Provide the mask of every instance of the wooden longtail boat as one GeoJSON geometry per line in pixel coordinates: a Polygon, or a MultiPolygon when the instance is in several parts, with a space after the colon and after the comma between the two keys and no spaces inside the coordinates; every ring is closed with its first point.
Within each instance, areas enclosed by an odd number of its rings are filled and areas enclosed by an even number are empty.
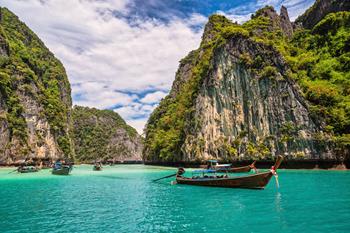
{"type": "Polygon", "coordinates": [[[232,188],[240,188],[259,189],[263,189],[269,182],[272,176],[277,176],[276,172],[280,165],[282,161],[282,156],[279,156],[276,161],[274,167],[273,165],[270,171],[250,175],[233,177],[223,176],[205,176],[188,178],[181,175],[186,171],[182,168],[179,168],[178,172],[176,176],[176,180],[178,184],[194,185],[203,186],[223,187],[232,188]]]}
{"type": "Polygon", "coordinates": [[[256,161],[255,161],[251,164],[246,166],[238,167],[229,167],[225,166],[221,167],[219,166],[215,166],[215,168],[216,172],[221,173],[237,173],[250,172],[253,168],[254,170],[256,169],[255,165],[256,161]]]}
{"type": "Polygon", "coordinates": [[[22,166],[24,167],[19,167],[17,168],[17,172],[22,173],[27,173],[38,172],[40,169],[36,167],[30,166],[22,166]]]}
{"type": "Polygon", "coordinates": [[[73,166],[71,165],[63,165],[60,167],[56,167],[56,168],[54,167],[52,171],[52,174],[57,175],[69,175],[69,174],[73,168],[73,166]]]}

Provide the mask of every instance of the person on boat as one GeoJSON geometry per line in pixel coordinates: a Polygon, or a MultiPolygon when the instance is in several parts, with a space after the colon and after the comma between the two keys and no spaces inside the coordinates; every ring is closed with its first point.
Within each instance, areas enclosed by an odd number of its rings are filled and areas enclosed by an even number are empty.
{"type": "Polygon", "coordinates": [[[62,162],[59,160],[57,160],[54,165],[54,169],[61,169],[62,167],[62,162]]]}

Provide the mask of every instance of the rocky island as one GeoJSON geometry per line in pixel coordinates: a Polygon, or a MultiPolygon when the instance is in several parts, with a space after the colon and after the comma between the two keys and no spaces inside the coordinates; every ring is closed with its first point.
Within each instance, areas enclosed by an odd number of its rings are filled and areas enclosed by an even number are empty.
{"type": "Polygon", "coordinates": [[[332,166],[349,162],[350,127],[349,68],[350,20],[349,3],[345,1],[316,1],[314,5],[294,22],[290,22],[287,10],[283,5],[279,14],[270,6],[261,9],[251,16],[250,20],[241,25],[233,22],[221,15],[212,15],[205,27],[200,47],[181,60],[171,91],[161,102],[149,118],[145,131],[144,161],[151,164],[158,163],[168,164],[180,162],[200,162],[213,157],[223,161],[258,160],[271,160],[278,154],[283,156],[289,161],[331,161],[332,166]]]}

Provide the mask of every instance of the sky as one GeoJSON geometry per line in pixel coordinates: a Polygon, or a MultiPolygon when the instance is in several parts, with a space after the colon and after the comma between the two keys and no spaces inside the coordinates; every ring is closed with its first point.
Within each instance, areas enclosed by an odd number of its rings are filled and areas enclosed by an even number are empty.
{"type": "Polygon", "coordinates": [[[288,8],[290,18],[293,20],[313,4],[314,0],[0,0],[0,5],[8,8],[13,12],[24,22],[42,39],[45,44],[65,66],[72,89],[73,104],[78,105],[113,110],[121,115],[127,122],[141,133],[150,114],[160,101],[170,90],[180,60],[192,50],[198,48],[205,23],[210,15],[216,13],[222,14],[233,20],[241,23],[249,19],[251,14],[266,5],[273,5],[278,12],[282,4],[288,8]]]}

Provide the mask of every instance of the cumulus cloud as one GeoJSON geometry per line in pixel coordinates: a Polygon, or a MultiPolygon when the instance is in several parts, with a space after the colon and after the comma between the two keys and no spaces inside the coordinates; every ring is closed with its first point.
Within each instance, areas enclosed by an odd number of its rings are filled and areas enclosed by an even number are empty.
{"type": "Polygon", "coordinates": [[[97,108],[102,109],[106,109],[111,108],[115,106],[122,106],[130,104],[139,97],[135,94],[129,93],[125,93],[115,90],[111,89],[108,85],[101,82],[87,82],[85,83],[72,85],[73,91],[72,91],[74,102],[74,104],[84,106],[88,106],[97,108]]]}
{"type": "Polygon", "coordinates": [[[121,115],[121,116],[141,134],[142,134],[143,129],[148,119],[148,117],[158,104],[146,103],[147,104],[141,103],[133,102],[128,105],[123,106],[118,108],[115,108],[114,111],[121,115]]]}
{"type": "Polygon", "coordinates": [[[158,91],[151,93],[148,94],[140,100],[142,103],[153,104],[151,103],[156,103],[161,102],[159,101],[167,95],[167,93],[166,92],[158,91]]]}

